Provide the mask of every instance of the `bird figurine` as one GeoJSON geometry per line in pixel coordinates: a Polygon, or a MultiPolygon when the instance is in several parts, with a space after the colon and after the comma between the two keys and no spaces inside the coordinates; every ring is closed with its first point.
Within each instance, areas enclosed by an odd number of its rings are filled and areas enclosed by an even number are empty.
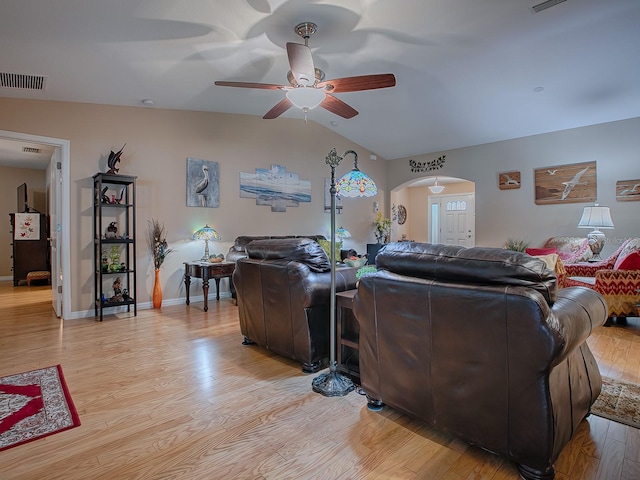
{"type": "Polygon", "coordinates": [[[111,203],[110,202],[108,195],[106,193],[109,187],[107,186],[106,186],[102,189],[101,194],[101,202],[107,204],[111,203]]]}
{"type": "Polygon", "coordinates": [[[207,164],[202,166],[203,173],[203,177],[200,181],[195,184],[194,189],[195,193],[200,199],[202,206],[205,207],[206,205],[206,196],[205,192],[209,184],[209,176],[207,164]]]}
{"type": "Polygon", "coordinates": [[[121,149],[116,153],[111,151],[109,156],[107,162],[109,169],[107,172],[109,174],[116,174],[120,170],[116,166],[119,161],[120,163],[120,158],[122,154],[123,150],[126,145],[126,142],[121,149]]]}

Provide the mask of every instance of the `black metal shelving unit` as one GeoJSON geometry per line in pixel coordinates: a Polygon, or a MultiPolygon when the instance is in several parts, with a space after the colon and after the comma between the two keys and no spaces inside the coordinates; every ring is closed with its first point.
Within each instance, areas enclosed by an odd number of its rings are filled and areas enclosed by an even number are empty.
{"type": "Polygon", "coordinates": [[[126,307],[126,311],[137,315],[136,292],[136,211],[135,206],[137,177],[105,173],[98,173],[93,176],[94,210],[93,234],[94,242],[94,272],[95,314],[102,322],[104,308],[126,307]],[[103,252],[111,260],[110,254],[112,246],[118,249],[120,264],[113,261],[103,265],[103,252]],[[121,298],[112,288],[117,276],[121,278],[121,298]],[[110,232],[107,238],[107,228],[112,222],[116,222],[117,232],[110,232]]]}

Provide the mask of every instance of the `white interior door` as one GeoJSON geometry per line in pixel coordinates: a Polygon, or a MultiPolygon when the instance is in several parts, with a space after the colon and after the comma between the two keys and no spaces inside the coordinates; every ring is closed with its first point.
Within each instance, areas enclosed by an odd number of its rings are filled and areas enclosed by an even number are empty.
{"type": "Polygon", "coordinates": [[[61,251],[59,244],[61,237],[60,232],[62,204],[61,193],[62,182],[61,171],[61,151],[60,147],[56,147],[49,166],[47,170],[48,178],[50,225],[50,234],[49,236],[51,263],[52,306],[58,318],[62,316],[62,283],[61,260],[61,251]]]}
{"type": "Polygon", "coordinates": [[[466,246],[464,247],[471,247],[475,245],[475,194],[467,194],[457,195],[447,195],[429,196],[429,210],[430,214],[429,223],[429,235],[431,243],[437,243],[466,246]]]}

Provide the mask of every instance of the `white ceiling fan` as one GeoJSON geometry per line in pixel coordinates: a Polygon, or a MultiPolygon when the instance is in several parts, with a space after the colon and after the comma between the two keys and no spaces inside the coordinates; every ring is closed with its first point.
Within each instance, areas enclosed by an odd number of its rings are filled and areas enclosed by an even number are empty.
{"type": "Polygon", "coordinates": [[[395,76],[389,73],[347,77],[324,81],[325,75],[323,71],[315,67],[308,43],[309,38],[317,31],[317,25],[311,22],[302,22],[295,27],[295,32],[304,39],[305,43],[301,44],[288,42],[286,46],[289,63],[291,69],[286,76],[291,85],[283,85],[247,82],[216,81],[214,85],[221,86],[275,90],[282,90],[286,92],[286,96],[262,117],[266,119],[275,119],[293,106],[302,109],[305,114],[305,119],[308,111],[319,106],[346,119],[351,118],[359,114],[356,110],[338,98],[333,94],[393,87],[396,83],[395,76]]]}

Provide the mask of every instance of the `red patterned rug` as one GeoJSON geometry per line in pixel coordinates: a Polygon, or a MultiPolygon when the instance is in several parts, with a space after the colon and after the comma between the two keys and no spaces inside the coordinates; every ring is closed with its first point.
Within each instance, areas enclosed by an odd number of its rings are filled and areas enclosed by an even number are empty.
{"type": "Polygon", "coordinates": [[[61,365],[50,367],[0,378],[0,451],[59,432],[79,426],[80,420],[64,380],[61,365]]]}
{"type": "Polygon", "coordinates": [[[613,379],[607,377],[603,377],[602,391],[596,401],[592,406],[591,411],[595,415],[637,428],[640,428],[640,385],[635,384],[613,379]]]}

